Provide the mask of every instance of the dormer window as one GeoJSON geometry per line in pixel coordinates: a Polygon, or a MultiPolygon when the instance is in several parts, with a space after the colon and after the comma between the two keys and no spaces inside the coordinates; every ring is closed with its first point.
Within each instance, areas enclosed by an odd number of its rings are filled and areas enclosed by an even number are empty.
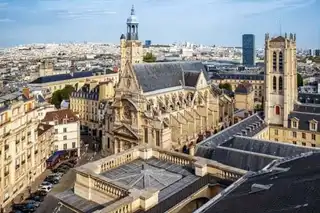
{"type": "Polygon", "coordinates": [[[314,118],[313,120],[310,120],[309,123],[309,129],[312,131],[317,131],[318,125],[318,120],[317,122],[314,118]]]}
{"type": "Polygon", "coordinates": [[[299,119],[295,117],[291,119],[291,127],[294,128],[298,128],[299,126],[299,119]]]}

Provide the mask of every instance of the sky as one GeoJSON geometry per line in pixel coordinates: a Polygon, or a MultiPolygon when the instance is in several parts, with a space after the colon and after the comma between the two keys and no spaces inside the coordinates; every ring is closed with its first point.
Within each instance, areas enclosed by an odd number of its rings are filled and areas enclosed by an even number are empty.
{"type": "Polygon", "coordinates": [[[114,43],[119,42],[120,35],[126,32],[126,20],[130,13],[130,9],[134,3],[136,14],[139,19],[139,36],[141,41],[152,40],[152,44],[164,44],[187,41],[192,43],[225,46],[241,46],[242,34],[251,33],[256,35],[256,47],[263,47],[265,33],[275,36],[285,32],[297,34],[297,48],[320,48],[320,0],[0,0],[0,47],[6,47],[24,44],[37,43],[94,42],[114,43]]]}

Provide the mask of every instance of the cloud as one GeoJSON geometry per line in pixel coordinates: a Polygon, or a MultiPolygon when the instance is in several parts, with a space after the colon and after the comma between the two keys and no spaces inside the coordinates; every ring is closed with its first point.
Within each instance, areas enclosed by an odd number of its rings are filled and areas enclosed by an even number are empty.
{"type": "Polygon", "coordinates": [[[0,23],[5,23],[14,22],[16,21],[11,19],[5,18],[1,19],[0,18],[0,23]]]}

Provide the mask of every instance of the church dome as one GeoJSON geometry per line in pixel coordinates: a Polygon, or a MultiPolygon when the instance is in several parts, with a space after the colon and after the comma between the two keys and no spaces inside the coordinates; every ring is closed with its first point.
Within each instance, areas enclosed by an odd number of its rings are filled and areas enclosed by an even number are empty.
{"type": "Polygon", "coordinates": [[[138,20],[137,16],[135,15],[135,11],[134,6],[133,7],[132,5],[131,14],[127,19],[127,23],[130,24],[128,23],[134,24],[138,24],[139,23],[138,20]]]}

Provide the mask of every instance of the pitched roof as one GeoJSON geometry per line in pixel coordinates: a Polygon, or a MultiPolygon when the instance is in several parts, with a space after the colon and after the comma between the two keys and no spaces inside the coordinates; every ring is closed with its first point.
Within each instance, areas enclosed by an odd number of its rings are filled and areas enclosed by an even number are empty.
{"type": "Polygon", "coordinates": [[[39,136],[51,129],[53,126],[48,124],[40,123],[38,126],[37,130],[38,134],[38,136],[39,136]]]}
{"type": "Polygon", "coordinates": [[[94,69],[90,71],[76,72],[75,72],[71,74],[70,73],[66,74],[62,74],[46,76],[40,77],[29,83],[31,84],[35,84],[48,83],[52,82],[68,80],[72,79],[89,77],[97,75],[99,73],[106,74],[110,74],[114,73],[113,71],[109,70],[103,70],[98,68],[94,68],[94,69]]]}
{"type": "Polygon", "coordinates": [[[284,42],[286,40],[283,36],[279,36],[274,38],[273,38],[269,41],[272,42],[284,42]]]}
{"type": "Polygon", "coordinates": [[[235,93],[238,94],[248,94],[252,92],[253,90],[253,86],[249,83],[243,83],[239,84],[235,90],[235,93]]]}
{"type": "Polygon", "coordinates": [[[211,73],[210,72],[211,76],[210,78],[215,80],[222,79],[231,79],[248,80],[264,80],[264,75],[262,74],[257,74],[239,73],[211,73]]]}
{"type": "Polygon", "coordinates": [[[134,64],[133,69],[136,75],[139,84],[144,92],[149,92],[173,87],[182,86],[196,86],[197,80],[202,70],[207,80],[209,80],[208,75],[204,66],[201,62],[159,62],[157,63],[150,63],[134,64]]]}
{"type": "Polygon", "coordinates": [[[315,153],[311,154],[304,154],[299,157],[291,159],[285,161],[281,160],[267,170],[256,173],[246,175],[237,183],[228,188],[228,193],[221,192],[219,196],[209,201],[202,207],[195,212],[198,213],[203,212],[213,213],[217,212],[222,213],[231,213],[235,212],[240,213],[254,213],[258,212],[279,213],[301,213],[320,212],[320,206],[318,205],[320,200],[319,196],[320,188],[320,166],[319,168],[320,153],[315,153]]]}
{"type": "Polygon", "coordinates": [[[60,110],[49,112],[47,112],[44,119],[43,118],[43,122],[58,121],[58,124],[63,124],[65,120],[67,123],[71,123],[79,120],[77,116],[74,114],[72,110],[68,109],[62,109],[64,110],[60,110]]]}
{"type": "Polygon", "coordinates": [[[313,104],[320,104],[320,94],[318,93],[298,93],[298,101],[302,103],[313,104]]]}

